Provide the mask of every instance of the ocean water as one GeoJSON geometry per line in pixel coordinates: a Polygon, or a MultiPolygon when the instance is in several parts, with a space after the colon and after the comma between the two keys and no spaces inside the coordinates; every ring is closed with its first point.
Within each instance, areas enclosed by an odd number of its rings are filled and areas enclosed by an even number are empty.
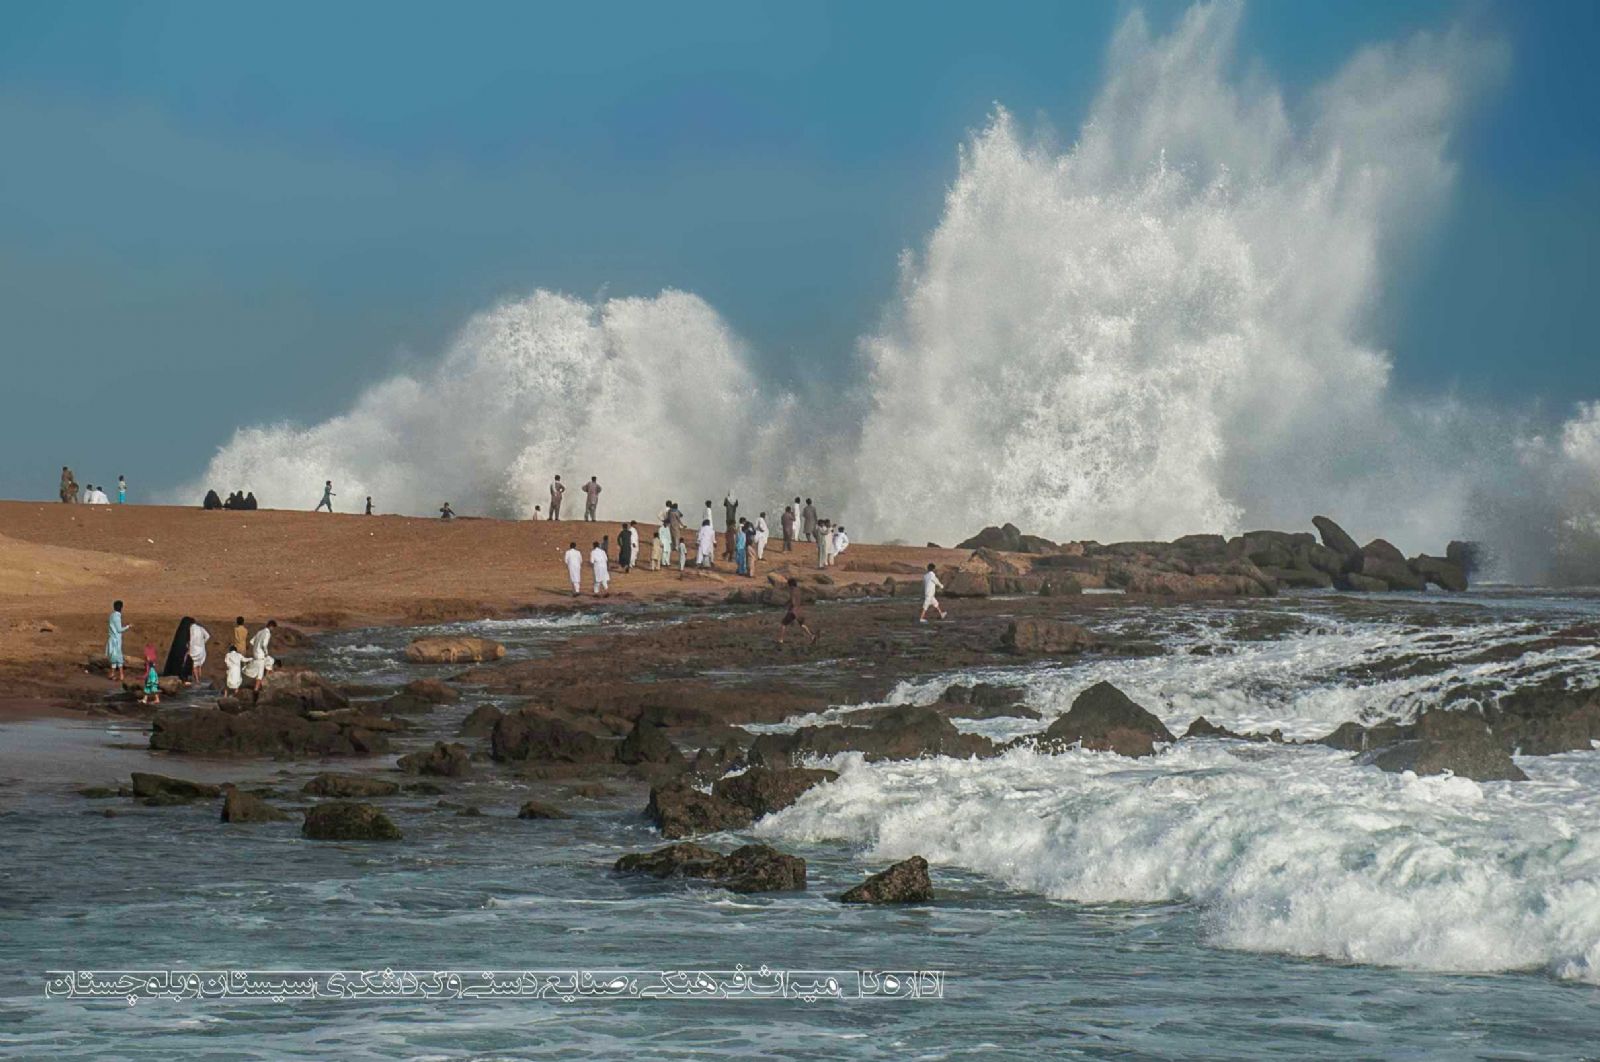
{"type": "MultiPolygon", "coordinates": [[[[757,838],[808,859],[806,892],[740,897],[709,886],[615,878],[608,869],[618,855],[662,843],[639,814],[643,794],[615,785],[612,797],[562,800],[573,818],[539,823],[514,819],[523,789],[487,774],[447,800],[480,805],[483,817],[461,818],[422,794],[383,800],[407,837],[391,845],[306,843],[294,823],[222,826],[213,801],[175,809],[83,800],[71,789],[149,768],[186,777],[254,781],[292,792],[316,766],[153,760],[138,728],[99,722],[9,724],[0,735],[0,1056],[11,1058],[1163,1058],[1596,1058],[1600,1024],[1600,751],[1520,760],[1529,783],[1386,775],[1321,747],[1188,741],[1146,762],[1093,753],[871,764],[839,756],[840,778],[720,846],[757,838]],[[46,999],[44,971],[138,969],[730,969],[737,965],[795,970],[927,969],[945,972],[943,998],[912,1000],[138,1000],[46,999]],[[940,898],[929,906],[849,908],[831,898],[872,870],[914,853],[930,859],[940,898]]],[[[1600,680],[1595,647],[1505,651],[1600,613],[1596,597],[1504,592],[1449,599],[1398,596],[1362,602],[1313,595],[1237,605],[1126,608],[1105,621],[1168,650],[1156,656],[947,675],[897,688],[895,701],[927,700],[948,680],[1016,683],[1045,720],[962,724],[1001,735],[1042,726],[1090,682],[1109,678],[1180,730],[1197,713],[1231,726],[1315,733],[1351,718],[1403,717],[1467,682],[1517,684],[1555,673],[1600,680]]],[[[418,674],[395,661],[408,631],[338,634],[318,648],[316,665],[343,679],[389,682],[418,674]]],[[[671,613],[636,610],[604,617],[522,620],[494,627],[514,656],[557,652],[568,632],[674,621],[671,613]]],[[[481,698],[472,694],[429,720],[443,734],[481,698]]]]}

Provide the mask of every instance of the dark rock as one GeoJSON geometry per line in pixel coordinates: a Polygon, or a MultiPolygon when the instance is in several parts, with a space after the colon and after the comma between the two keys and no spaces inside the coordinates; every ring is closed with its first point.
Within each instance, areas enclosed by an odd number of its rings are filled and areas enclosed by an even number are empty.
{"type": "Polygon", "coordinates": [[[1397,562],[1385,553],[1367,553],[1368,547],[1363,547],[1363,551],[1354,561],[1349,576],[1357,575],[1380,580],[1391,590],[1420,591],[1425,589],[1425,581],[1402,559],[1397,562]]]}
{"type": "Polygon", "coordinates": [[[496,723],[491,733],[491,755],[497,762],[520,761],[594,764],[612,762],[615,755],[614,743],[577,728],[553,716],[535,710],[523,709],[504,716],[496,723]]]}
{"type": "Polygon", "coordinates": [[[302,831],[303,837],[316,840],[401,840],[401,832],[381,810],[369,804],[338,802],[315,806],[306,811],[302,831]]]}
{"type": "Polygon", "coordinates": [[[957,544],[956,549],[974,550],[984,548],[1008,552],[1023,552],[1022,534],[1015,525],[1008,523],[1000,527],[989,526],[970,538],[957,544]]]}
{"type": "Polygon", "coordinates": [[[696,753],[690,768],[693,773],[705,777],[718,777],[730,770],[744,766],[744,746],[737,738],[729,737],[715,748],[702,748],[696,753]]]}
{"type": "Polygon", "coordinates": [[[923,756],[942,755],[963,758],[990,756],[995,752],[992,742],[981,736],[963,733],[939,713],[923,706],[897,706],[881,711],[869,726],[833,725],[801,728],[792,733],[770,733],[759,736],[748,751],[749,762],[770,766],[785,767],[806,756],[829,756],[840,752],[861,751],[869,761],[911,759],[923,756]]]}
{"type": "Polygon", "coordinates": [[[253,823],[289,820],[290,816],[282,810],[273,807],[258,797],[241,791],[235,787],[230,786],[226,790],[221,813],[221,821],[229,823],[253,823]]]}
{"type": "Polygon", "coordinates": [[[1505,748],[1526,755],[1548,755],[1593,748],[1596,741],[1600,741],[1600,689],[1569,686],[1567,679],[1557,677],[1503,694],[1486,708],[1486,717],[1505,748]]]}
{"type": "Polygon", "coordinates": [[[1295,568],[1303,570],[1314,570],[1332,576],[1337,574],[1343,570],[1347,561],[1347,557],[1320,543],[1311,543],[1297,549],[1295,555],[1295,568]]]}
{"type": "Polygon", "coordinates": [[[537,819],[548,820],[565,819],[571,817],[565,812],[554,805],[532,800],[528,800],[519,808],[518,819],[530,820],[537,819]]]}
{"type": "Polygon", "coordinates": [[[162,803],[187,803],[195,800],[216,798],[222,794],[221,786],[141,772],[133,772],[131,776],[133,796],[137,799],[162,803]]]}
{"type": "Polygon", "coordinates": [[[1248,735],[1235,732],[1225,727],[1211,723],[1206,717],[1200,716],[1193,721],[1184,733],[1183,738],[1214,737],[1259,742],[1263,742],[1269,740],[1265,735],[1253,734],[1248,735]]]}
{"type": "Polygon", "coordinates": [[[272,672],[265,688],[255,696],[255,707],[286,709],[299,712],[312,711],[333,711],[349,707],[349,699],[343,692],[314,672],[304,670],[294,671],[285,670],[272,672]]]}
{"type": "Polygon", "coordinates": [[[957,571],[944,580],[944,595],[951,598],[977,598],[988,597],[990,593],[989,576],[982,573],[957,571]]]}
{"type": "Polygon", "coordinates": [[[980,682],[971,685],[953,684],[947,687],[940,700],[949,704],[971,705],[988,709],[1009,707],[1021,704],[1025,696],[1025,688],[980,682]]]}
{"type": "Polygon", "coordinates": [[[655,764],[680,765],[684,763],[684,757],[663,728],[640,718],[616,749],[615,754],[617,762],[634,765],[647,763],[655,764]]]}
{"type": "Polygon", "coordinates": [[[1415,738],[1415,727],[1407,724],[1381,723],[1369,728],[1354,722],[1345,722],[1330,733],[1312,742],[1345,751],[1363,752],[1415,738]]]}
{"type": "Polygon", "coordinates": [[[755,818],[749,809],[712,794],[702,792],[681,781],[652,788],[645,813],[659,828],[664,837],[673,839],[748,827],[755,818]]]}
{"type": "Polygon", "coordinates": [[[152,719],[151,749],[193,755],[303,758],[373,754],[387,750],[387,739],[380,733],[329,718],[313,720],[284,707],[262,707],[234,714],[210,709],[175,708],[162,711],[152,719]]]}
{"type": "Polygon", "coordinates": [[[1041,747],[1065,747],[1079,742],[1084,749],[1106,750],[1133,757],[1154,755],[1154,742],[1172,743],[1175,739],[1160,720],[1109,683],[1099,682],[1077,696],[1068,712],[1052,722],[1039,740],[1041,747]]]}
{"type": "Polygon", "coordinates": [[[1291,568],[1269,567],[1262,570],[1265,575],[1275,580],[1282,586],[1301,589],[1325,589],[1334,587],[1334,579],[1329,573],[1315,568],[1291,568]]]}
{"type": "Polygon", "coordinates": [[[1468,589],[1468,578],[1459,566],[1447,559],[1425,555],[1420,555],[1410,560],[1409,567],[1425,581],[1448,591],[1462,592],[1468,589]]]}
{"type": "Polygon", "coordinates": [[[462,722],[458,735],[462,737],[485,737],[490,735],[503,715],[494,705],[484,704],[472,710],[462,722]]]}
{"type": "Polygon", "coordinates": [[[1351,557],[1360,552],[1360,548],[1353,538],[1331,519],[1324,516],[1315,516],[1312,521],[1325,547],[1344,557],[1351,557]]]}
{"type": "Polygon", "coordinates": [[[1363,754],[1357,761],[1394,773],[1411,771],[1419,775],[1437,775],[1447,772],[1477,781],[1527,780],[1525,773],[1517,767],[1503,746],[1482,719],[1468,712],[1434,709],[1423,713],[1416,723],[1416,739],[1403,741],[1363,754]]]}
{"type": "Polygon", "coordinates": [[[399,792],[400,786],[392,781],[366,775],[354,774],[323,773],[312,778],[303,787],[302,792],[313,795],[340,798],[377,797],[393,795],[399,792]]]}
{"type": "Polygon", "coordinates": [[[926,860],[920,856],[914,856],[868,877],[865,881],[845,892],[840,898],[842,902],[878,904],[885,903],[921,903],[933,900],[933,891],[926,860]]]}
{"type": "Polygon", "coordinates": [[[504,645],[489,639],[460,636],[432,637],[416,639],[405,648],[404,655],[409,662],[420,664],[441,664],[474,663],[502,659],[506,653],[504,645]]]}
{"type": "Polygon", "coordinates": [[[1082,626],[1064,621],[1041,618],[1022,617],[1011,621],[1002,638],[1002,647],[1005,651],[1021,655],[1075,653],[1096,647],[1098,642],[1095,636],[1082,626]]]}
{"type": "Polygon", "coordinates": [[[1371,541],[1360,549],[1360,555],[1365,559],[1369,559],[1402,565],[1406,563],[1403,553],[1396,547],[1386,540],[1379,538],[1371,541]]]}
{"type": "Polygon", "coordinates": [[[726,856],[698,844],[682,843],[651,852],[626,855],[619,859],[613,868],[619,873],[643,873],[659,878],[683,877],[710,881],[731,891],[746,893],[774,891],[797,891],[806,888],[805,861],[763,845],[745,845],[726,856]]]}
{"type": "Polygon", "coordinates": [[[80,788],[75,791],[79,796],[93,800],[113,798],[129,794],[118,787],[106,786],[88,786],[80,788]]]}
{"type": "Polygon", "coordinates": [[[748,809],[756,819],[788,807],[814,786],[837,779],[837,773],[829,770],[797,768],[779,769],[757,766],[737,775],[719,780],[712,787],[713,796],[748,809]]]}
{"type": "Polygon", "coordinates": [[[410,681],[403,687],[401,692],[418,699],[438,704],[447,704],[459,702],[461,694],[441,680],[434,678],[421,678],[410,681]]]}
{"type": "Polygon", "coordinates": [[[471,760],[469,751],[460,744],[436,742],[431,749],[400,757],[397,764],[399,769],[408,773],[445,777],[462,777],[471,771],[471,760]]]}
{"type": "Polygon", "coordinates": [[[1346,572],[1334,577],[1334,585],[1340,590],[1350,592],[1387,592],[1390,588],[1389,584],[1382,579],[1351,572],[1346,572]]]}
{"type": "Polygon", "coordinates": [[[483,817],[483,812],[477,805],[468,805],[457,811],[457,817],[483,817]]]}
{"type": "Polygon", "coordinates": [[[1446,559],[1460,570],[1466,578],[1470,579],[1482,566],[1483,552],[1481,543],[1456,540],[1447,544],[1446,559]]]}

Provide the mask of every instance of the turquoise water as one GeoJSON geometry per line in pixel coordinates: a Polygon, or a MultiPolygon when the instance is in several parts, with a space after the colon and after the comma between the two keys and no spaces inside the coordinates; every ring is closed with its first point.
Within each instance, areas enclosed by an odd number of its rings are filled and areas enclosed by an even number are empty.
{"type": "MultiPolygon", "coordinates": [[[[608,869],[618,855],[661,843],[639,814],[640,792],[565,801],[571,820],[519,822],[520,789],[486,777],[448,800],[477,803],[485,816],[463,819],[425,795],[385,801],[407,838],[395,845],[315,844],[300,840],[296,823],[223,826],[212,803],[160,809],[85,800],[70,790],[152,766],[148,752],[110,747],[139,737],[98,724],[35,722],[0,729],[0,1055],[9,1058],[1030,1058],[1584,1058],[1599,1055],[1600,991],[1582,957],[1600,953],[1600,924],[1585,912],[1600,883],[1587,834],[1599,821],[1594,753],[1523,761],[1534,781],[1516,786],[1372,776],[1314,751],[1280,748],[1243,758],[1218,741],[1132,769],[1091,753],[964,764],[842,765],[846,777],[757,828],[763,839],[808,859],[807,892],[743,898],[704,886],[615,878],[608,869]],[[733,968],[792,969],[934,969],[946,971],[944,998],[919,1000],[138,1001],[45,999],[46,969],[372,969],[733,968]],[[909,846],[932,859],[939,901],[905,910],[844,907],[830,898],[909,846]],[[1398,843],[1411,863],[1396,877],[1378,872],[1398,843]],[[1356,944],[1369,949],[1366,963],[1337,958],[1356,944]]],[[[1349,691],[1310,696],[1326,645],[1308,643],[1299,673],[1271,654],[1233,661],[1241,697],[1218,674],[1149,671],[1142,697],[1159,707],[1181,692],[1250,715],[1279,700],[1292,720],[1341,710],[1349,691]]],[[[396,633],[354,632],[329,641],[319,664],[342,677],[415,674],[393,664],[396,633]]],[[[159,762],[156,771],[296,787],[315,767],[159,762]]],[[[1507,607],[1470,628],[1505,637],[1568,618],[1571,610],[1507,607]]],[[[516,653],[550,652],[562,630],[531,624],[502,630],[516,653]]],[[[1016,674],[1048,714],[1072,668],[1016,674]]],[[[1388,621],[1330,619],[1324,635],[1364,646],[1388,621]]],[[[448,732],[472,699],[434,721],[448,732]]]]}

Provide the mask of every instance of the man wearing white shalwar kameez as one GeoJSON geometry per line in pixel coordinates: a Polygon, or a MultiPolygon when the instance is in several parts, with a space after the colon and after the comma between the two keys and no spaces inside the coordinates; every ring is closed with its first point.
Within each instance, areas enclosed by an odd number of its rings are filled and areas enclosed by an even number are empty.
{"type": "Polygon", "coordinates": [[[571,542],[563,557],[572,587],[572,592],[575,597],[579,595],[581,590],[581,580],[583,560],[582,555],[576,546],[576,542],[571,542]]]}
{"type": "Polygon", "coordinates": [[[276,626],[276,620],[269,620],[267,624],[253,635],[249,641],[250,659],[243,667],[244,675],[254,681],[256,691],[263,687],[265,674],[275,666],[275,661],[268,653],[272,631],[276,626]]]}
{"type": "Polygon", "coordinates": [[[710,566],[715,546],[715,534],[711,521],[708,517],[703,522],[697,534],[697,546],[696,567],[705,568],[710,566]]]}
{"type": "Polygon", "coordinates": [[[190,628],[188,653],[193,669],[193,683],[198,686],[201,682],[203,666],[207,658],[206,644],[211,637],[209,631],[197,623],[193,623],[190,628]]]}
{"type": "Polygon", "coordinates": [[[755,554],[757,560],[763,560],[765,547],[770,536],[770,531],[764,512],[759,514],[758,518],[755,524],[755,554]]]}
{"type": "Polygon", "coordinates": [[[590,556],[590,561],[592,569],[593,591],[596,596],[609,592],[609,580],[608,557],[606,552],[597,541],[593,546],[590,556]]]}

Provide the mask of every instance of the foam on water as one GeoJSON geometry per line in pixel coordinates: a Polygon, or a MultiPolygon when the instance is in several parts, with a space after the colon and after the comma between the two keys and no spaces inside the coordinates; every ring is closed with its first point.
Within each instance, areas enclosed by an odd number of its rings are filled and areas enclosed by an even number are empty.
{"type": "Polygon", "coordinates": [[[1454,778],[1422,779],[1351,766],[1348,756],[1329,749],[1190,742],[1144,762],[1089,751],[1047,756],[1017,749],[996,760],[930,760],[866,765],[858,756],[840,757],[841,777],[757,825],[757,833],[780,842],[855,842],[878,863],[920,854],[934,863],[977,870],[1010,888],[1077,903],[1191,903],[1201,910],[1210,941],[1223,947],[1428,970],[1473,971],[1535,970],[1600,984],[1600,763],[1583,754],[1520,761],[1532,782],[1481,784],[1454,778]]]}

